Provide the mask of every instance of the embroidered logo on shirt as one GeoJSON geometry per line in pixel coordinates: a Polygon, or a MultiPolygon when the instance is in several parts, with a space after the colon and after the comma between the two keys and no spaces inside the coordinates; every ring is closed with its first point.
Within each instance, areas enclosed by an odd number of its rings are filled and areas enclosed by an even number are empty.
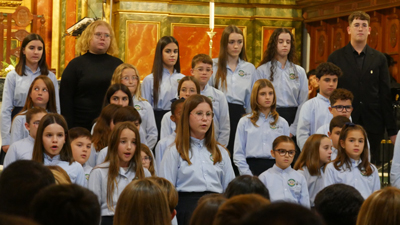
{"type": "Polygon", "coordinates": [[[90,180],[89,179],[90,174],[85,174],[85,175],[86,180],[90,180]]]}
{"type": "Polygon", "coordinates": [[[292,80],[296,79],[296,75],[294,73],[290,73],[289,76],[290,79],[292,80]]]}
{"type": "Polygon", "coordinates": [[[212,96],[207,96],[213,103],[215,101],[212,96]]]}
{"type": "Polygon", "coordinates": [[[139,106],[141,105],[135,105],[134,108],[138,111],[142,110],[143,109],[139,106]]]}
{"type": "Polygon", "coordinates": [[[291,187],[295,186],[297,182],[293,179],[289,179],[287,182],[287,184],[291,187]]]}
{"type": "Polygon", "coordinates": [[[239,76],[242,77],[247,77],[251,75],[250,73],[246,73],[245,71],[241,70],[239,70],[238,73],[239,76]]]}
{"type": "Polygon", "coordinates": [[[270,128],[274,130],[278,128],[278,126],[274,125],[270,125],[270,128]]]}
{"type": "Polygon", "coordinates": [[[214,161],[212,154],[210,154],[210,159],[213,163],[214,161]]]}
{"type": "Polygon", "coordinates": [[[361,175],[364,176],[369,176],[365,173],[367,173],[366,170],[360,170],[361,175]]]}

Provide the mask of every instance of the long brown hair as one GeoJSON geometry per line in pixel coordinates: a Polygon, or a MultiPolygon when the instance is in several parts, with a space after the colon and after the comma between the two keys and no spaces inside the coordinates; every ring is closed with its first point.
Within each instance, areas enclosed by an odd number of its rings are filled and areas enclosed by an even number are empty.
{"type": "MultiPolygon", "coordinates": [[[[263,58],[260,63],[258,67],[270,61],[271,61],[270,73],[270,77],[269,80],[273,81],[274,79],[274,73],[276,66],[276,62],[277,48],[279,35],[283,33],[287,33],[290,35],[291,39],[291,43],[290,50],[288,54],[288,59],[290,63],[297,63],[297,58],[295,46],[295,40],[293,35],[288,29],[284,28],[277,28],[279,29],[275,29],[270,38],[266,49],[263,55],[263,58]]],[[[296,73],[296,70],[293,71],[296,73]]]]}
{"type": "Polygon", "coordinates": [[[53,83],[50,78],[49,79],[47,75],[41,75],[37,77],[36,77],[31,84],[28,92],[25,104],[20,113],[16,114],[19,115],[25,115],[27,110],[35,106],[34,105],[32,98],[30,96],[37,80],[42,80],[45,84],[47,88],[49,97],[49,99],[46,106],[46,110],[51,113],[57,113],[56,101],[55,90],[53,83]]]}
{"type": "Polygon", "coordinates": [[[122,107],[123,106],[112,104],[108,105],[102,109],[100,116],[96,119],[96,124],[93,130],[92,141],[94,147],[96,151],[97,152],[109,145],[108,144],[109,135],[111,132],[110,124],[113,118],[113,116],[118,109],[122,107]]]}
{"type": "Polygon", "coordinates": [[[369,153],[368,148],[367,134],[363,127],[359,125],[351,124],[346,124],[342,129],[342,130],[339,137],[338,152],[337,158],[333,161],[333,164],[336,170],[341,171],[341,168],[345,166],[347,169],[351,170],[351,163],[352,165],[350,158],[347,154],[345,149],[342,147],[341,142],[345,143],[348,133],[355,130],[361,131],[364,137],[364,146],[363,151],[360,156],[360,158],[362,161],[358,166],[359,170],[364,172],[364,175],[370,176],[373,172],[371,164],[369,161],[369,156],[368,158],[369,153]]]}
{"type": "Polygon", "coordinates": [[[74,161],[70,144],[68,132],[68,127],[66,122],[63,116],[56,113],[49,113],[44,116],[41,120],[39,124],[34,144],[32,156],[32,160],[37,162],[44,163],[44,155],[46,151],[43,145],[43,134],[46,127],[52,124],[57,124],[61,126],[64,130],[65,142],[60,152],[60,160],[68,162],[70,165],[74,161]]]}
{"type": "Polygon", "coordinates": [[[171,216],[168,205],[168,200],[162,188],[153,180],[145,178],[143,179],[132,181],[122,192],[118,201],[114,218],[114,225],[171,225],[171,216]]]}
{"type": "Polygon", "coordinates": [[[38,66],[42,75],[46,75],[46,77],[49,73],[48,67],[46,61],[46,54],[45,45],[44,41],[41,36],[37,34],[31,33],[24,38],[21,44],[19,60],[15,68],[16,73],[21,76],[26,76],[25,72],[26,62],[26,56],[24,52],[24,50],[26,47],[31,41],[38,40],[43,44],[43,51],[42,56],[38,63],[38,66]]]}
{"type": "MultiPolygon", "coordinates": [[[[250,102],[251,108],[252,110],[252,114],[249,119],[253,124],[254,126],[258,127],[257,122],[258,121],[260,112],[259,111],[261,106],[260,105],[257,100],[260,89],[267,87],[271,88],[273,90],[274,98],[273,96],[273,101],[271,105],[270,112],[272,116],[275,119],[269,124],[274,125],[278,122],[279,116],[278,112],[276,110],[276,93],[273,85],[269,80],[265,79],[258,79],[254,84],[251,95],[250,102]]],[[[269,115],[265,115],[266,117],[269,115]]]]}
{"type": "Polygon", "coordinates": [[[118,154],[118,149],[120,141],[120,137],[123,130],[128,129],[134,132],[136,139],[135,144],[136,148],[133,156],[130,162],[130,169],[136,173],[136,178],[141,179],[145,177],[144,170],[142,166],[140,143],[140,137],[139,132],[136,127],[132,122],[119,122],[114,128],[110,135],[109,140],[108,151],[104,162],[109,162],[108,176],[107,181],[107,205],[110,210],[114,210],[113,201],[113,193],[114,193],[120,168],[120,162],[118,154]]]}
{"type": "MultiPolygon", "coordinates": [[[[189,166],[192,164],[190,160],[189,153],[191,147],[190,128],[190,115],[193,110],[201,103],[205,102],[209,105],[212,110],[212,101],[206,96],[196,94],[191,96],[185,100],[181,117],[181,119],[178,124],[177,132],[175,141],[176,147],[182,159],[188,162],[189,166]]],[[[212,155],[215,164],[222,161],[222,155],[217,145],[217,141],[215,140],[214,131],[214,124],[212,119],[211,124],[208,130],[205,135],[205,140],[204,145],[207,149],[212,155]]]]}
{"type": "Polygon", "coordinates": [[[219,89],[219,84],[221,84],[222,89],[227,90],[227,81],[226,83],[227,70],[226,65],[227,67],[228,53],[227,46],[228,46],[230,34],[235,33],[241,34],[243,38],[243,46],[239,55],[239,58],[245,61],[247,61],[246,51],[245,46],[245,41],[243,32],[237,26],[233,25],[229,25],[229,26],[225,28],[222,34],[221,40],[220,43],[220,50],[218,58],[218,67],[215,78],[215,88],[219,89]]]}
{"type": "Polygon", "coordinates": [[[173,184],[168,180],[164,178],[160,177],[153,176],[153,177],[146,178],[154,181],[158,184],[159,184],[165,193],[166,197],[167,196],[170,212],[173,213],[178,203],[178,193],[175,188],[173,184]]]}
{"type": "Polygon", "coordinates": [[[145,153],[150,159],[150,164],[148,169],[152,176],[155,176],[154,159],[153,154],[152,155],[151,151],[148,146],[142,143],[141,146],[141,151],[145,153]]]}
{"type": "Polygon", "coordinates": [[[159,98],[159,91],[160,85],[162,82],[163,71],[164,67],[163,56],[163,50],[166,46],[167,45],[171,43],[175,43],[177,45],[178,49],[178,55],[176,64],[174,66],[174,70],[175,68],[176,72],[180,73],[180,62],[179,45],[177,40],[172,36],[164,36],[158,41],[154,58],[152,71],[153,75],[153,100],[154,108],[157,108],[157,106],[159,98]]]}
{"type": "Polygon", "coordinates": [[[311,176],[321,175],[320,168],[320,157],[319,152],[320,146],[322,139],[327,138],[328,138],[326,135],[322,134],[314,134],[309,137],[305,143],[301,152],[294,166],[295,171],[296,170],[302,170],[303,167],[306,166],[311,176]]]}

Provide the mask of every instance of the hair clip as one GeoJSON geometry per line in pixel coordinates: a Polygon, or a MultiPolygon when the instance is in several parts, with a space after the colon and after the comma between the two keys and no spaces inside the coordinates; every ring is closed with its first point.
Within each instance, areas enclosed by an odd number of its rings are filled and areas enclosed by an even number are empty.
{"type": "Polygon", "coordinates": [[[350,122],[346,122],[345,124],[345,128],[350,127],[354,127],[357,125],[355,124],[350,122]]]}

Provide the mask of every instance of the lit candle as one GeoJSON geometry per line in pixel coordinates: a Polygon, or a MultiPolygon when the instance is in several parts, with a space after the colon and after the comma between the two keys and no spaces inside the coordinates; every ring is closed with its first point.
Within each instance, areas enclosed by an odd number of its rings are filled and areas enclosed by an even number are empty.
{"type": "Polygon", "coordinates": [[[210,3],[210,7],[209,5],[210,10],[210,14],[209,23],[210,29],[213,30],[214,28],[214,0],[211,0],[210,3]]]}

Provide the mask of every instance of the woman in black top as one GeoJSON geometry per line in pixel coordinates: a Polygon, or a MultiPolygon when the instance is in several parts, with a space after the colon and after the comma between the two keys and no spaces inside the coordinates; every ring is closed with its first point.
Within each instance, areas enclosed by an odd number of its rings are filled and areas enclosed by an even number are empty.
{"type": "Polygon", "coordinates": [[[110,25],[103,21],[98,20],[90,24],[83,32],[77,43],[77,48],[83,55],[71,60],[63,73],[60,86],[60,91],[61,113],[67,121],[69,128],[76,127],[83,127],[90,130],[94,119],[98,117],[101,111],[104,96],[111,82],[112,75],[116,67],[122,63],[120,59],[115,57],[118,53],[118,49],[114,33],[110,25]]]}

